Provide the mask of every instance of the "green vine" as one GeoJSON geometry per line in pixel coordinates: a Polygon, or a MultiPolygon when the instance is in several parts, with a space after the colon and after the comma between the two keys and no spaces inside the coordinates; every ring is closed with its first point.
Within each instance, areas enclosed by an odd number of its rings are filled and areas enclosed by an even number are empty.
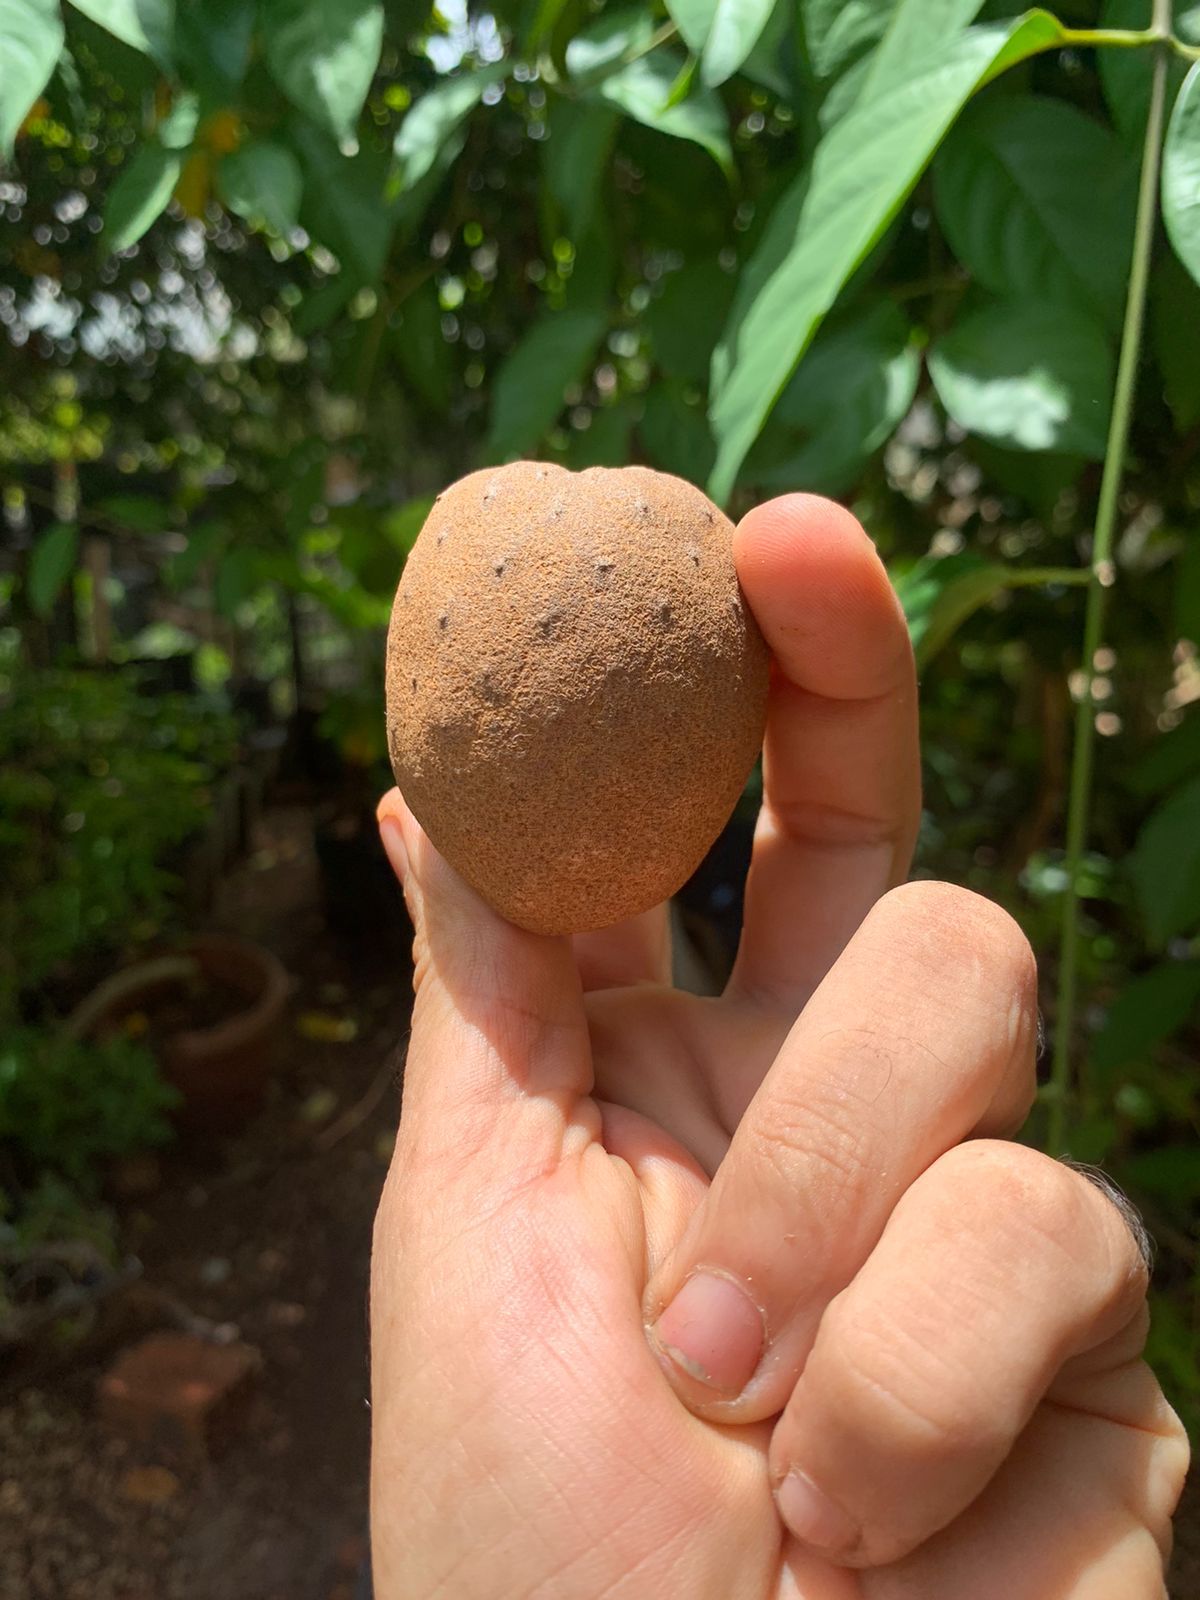
{"type": "Polygon", "coordinates": [[[1057,1156],[1065,1152],[1068,1097],[1071,1086],[1071,1054],[1077,1000],[1080,929],[1080,879],[1089,826],[1095,732],[1092,688],[1095,656],[1102,643],[1108,592],[1115,578],[1112,556],[1118,503],[1125,462],[1145,314],[1150,261],[1158,215],[1158,188],[1164,125],[1168,59],[1171,44],[1171,0],[1154,0],[1153,24],[1146,34],[1131,37],[1156,46],[1151,96],[1144,143],[1129,287],[1111,420],[1097,512],[1085,614],[1081,692],[1077,702],[1066,830],[1066,885],[1063,905],[1054,1047],[1049,1093],[1048,1149],[1057,1156]]]}

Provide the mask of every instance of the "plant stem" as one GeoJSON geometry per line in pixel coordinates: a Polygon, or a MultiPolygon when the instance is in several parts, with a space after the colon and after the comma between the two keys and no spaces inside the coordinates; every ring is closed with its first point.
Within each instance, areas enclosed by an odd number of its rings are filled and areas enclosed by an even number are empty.
{"type": "Polygon", "coordinates": [[[1112,413],[1096,519],[1085,615],[1083,647],[1083,688],[1077,703],[1066,829],[1066,883],[1063,906],[1054,1048],[1050,1085],[1048,1147],[1051,1154],[1061,1156],[1065,1147],[1066,1119],[1078,981],[1080,902],[1079,883],[1088,835],[1095,731],[1092,689],[1095,655],[1102,642],[1108,590],[1115,579],[1112,556],[1119,495],[1128,441],[1145,310],[1150,262],[1158,213],[1158,184],[1163,132],[1168,58],[1166,35],[1171,19],[1171,0],[1154,0],[1154,32],[1158,37],[1139,188],[1129,286],[1112,413]]]}
{"type": "Polygon", "coordinates": [[[1063,29],[1059,41],[1060,46],[1082,48],[1114,48],[1133,49],[1164,44],[1173,52],[1190,61],[1200,60],[1200,46],[1190,45],[1174,34],[1169,16],[1162,26],[1156,22],[1150,29],[1140,30],[1097,29],[1063,29]]]}

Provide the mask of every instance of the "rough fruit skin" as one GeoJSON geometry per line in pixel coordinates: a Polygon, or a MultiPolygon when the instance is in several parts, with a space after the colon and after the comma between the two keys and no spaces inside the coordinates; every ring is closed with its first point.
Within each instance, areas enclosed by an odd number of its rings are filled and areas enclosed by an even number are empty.
{"type": "Polygon", "coordinates": [[[690,876],[730,815],[762,743],[769,672],[768,651],[740,592],[732,557],[732,525],[697,489],[680,479],[638,467],[571,472],[554,465],[521,462],[468,475],[439,496],[408,559],[393,608],[387,651],[387,715],[391,763],[406,801],[445,858],[507,919],[534,932],[560,934],[600,928],[647,909],[675,892],[690,876]]]}

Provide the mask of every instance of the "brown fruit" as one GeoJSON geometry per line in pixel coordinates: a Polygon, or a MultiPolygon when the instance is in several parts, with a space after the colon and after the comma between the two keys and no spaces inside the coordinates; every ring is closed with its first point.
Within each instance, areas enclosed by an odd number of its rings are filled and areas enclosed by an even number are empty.
{"type": "Polygon", "coordinates": [[[768,683],[768,651],[739,590],[731,549],[732,525],[698,490],[682,480],[639,467],[571,472],[553,465],[521,462],[471,474],[440,495],[410,555],[395,600],[387,645],[388,745],[398,784],[413,812],[443,855],[503,916],[526,929],[557,934],[603,927],[648,908],[675,892],[690,876],[730,815],[761,745],[768,683]]]}

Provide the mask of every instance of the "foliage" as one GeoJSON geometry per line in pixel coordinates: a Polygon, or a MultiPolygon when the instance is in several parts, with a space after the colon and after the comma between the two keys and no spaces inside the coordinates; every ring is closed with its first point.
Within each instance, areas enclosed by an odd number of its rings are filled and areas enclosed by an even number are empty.
{"type": "Polygon", "coordinates": [[[154,1055],[147,1045],[120,1035],[100,1041],[81,1041],[40,1029],[18,1029],[9,1034],[0,1048],[0,1144],[7,1144],[34,1173],[56,1172],[79,1188],[93,1188],[103,1162],[165,1141],[171,1133],[166,1114],[178,1097],[160,1076],[154,1055]]]}
{"type": "MultiPolygon", "coordinates": [[[[541,0],[430,7],[421,0],[221,0],[205,8],[159,0],[0,0],[0,137],[14,152],[1,192],[0,318],[9,338],[0,408],[0,471],[9,536],[0,593],[27,664],[117,659],[148,626],[205,652],[213,678],[235,671],[269,680],[287,706],[318,704],[322,730],[365,767],[377,753],[380,632],[398,569],[436,489],[472,466],[533,452],[575,467],[640,460],[706,484],[735,514],[764,494],[802,487],[845,496],[870,528],[900,585],[922,665],[927,791],[920,869],[970,883],[1010,904],[1039,949],[1053,1029],[1056,979],[1078,973],[1086,1005],[1060,1018],[1070,1092],[1038,1108],[1030,1137],[1068,1108],[1071,1153],[1106,1163],[1137,1192],[1165,1238],[1159,1356],[1179,1395],[1200,1395],[1194,1348],[1170,1333],[1200,1282],[1194,1234],[1197,1002],[1200,949],[1200,541],[1200,9],[1190,0],[1059,0],[1053,14],[1008,0],[615,0],[588,6],[541,0]],[[1115,390],[1155,61],[1168,91],[1160,215],[1142,234],[1152,251],[1146,348],[1124,396],[1115,390]],[[1095,746],[1095,783],[1074,782],[1074,849],[1062,853],[1074,714],[1095,746]],[[1063,907],[1080,938],[1059,970],[1063,907]],[[1108,619],[1079,664],[1085,606],[1096,627],[1108,619]],[[1130,427],[1123,479],[1112,445],[1130,427]]],[[[80,885],[96,896],[98,935],[119,943],[167,907],[161,865],[134,872],[143,909],[122,911],[115,878],[40,822],[28,764],[12,865],[38,861],[52,904],[27,945],[35,984],[91,936],[80,885]]],[[[145,787],[128,771],[119,808],[160,850],[173,848],[165,789],[201,797],[204,774],[154,767],[145,787]]],[[[87,767],[78,751],[52,770],[65,795],[87,767]]],[[[53,800],[55,818],[98,813],[53,800]]]]}
{"type": "Polygon", "coordinates": [[[140,692],[136,672],[61,671],[30,674],[19,670],[0,679],[0,874],[5,886],[0,908],[0,1020],[12,1021],[22,997],[30,1004],[38,985],[97,948],[112,950],[150,935],[167,915],[177,888],[178,849],[205,821],[214,776],[232,761],[236,730],[228,712],[195,696],[150,697],[140,692]]]}

